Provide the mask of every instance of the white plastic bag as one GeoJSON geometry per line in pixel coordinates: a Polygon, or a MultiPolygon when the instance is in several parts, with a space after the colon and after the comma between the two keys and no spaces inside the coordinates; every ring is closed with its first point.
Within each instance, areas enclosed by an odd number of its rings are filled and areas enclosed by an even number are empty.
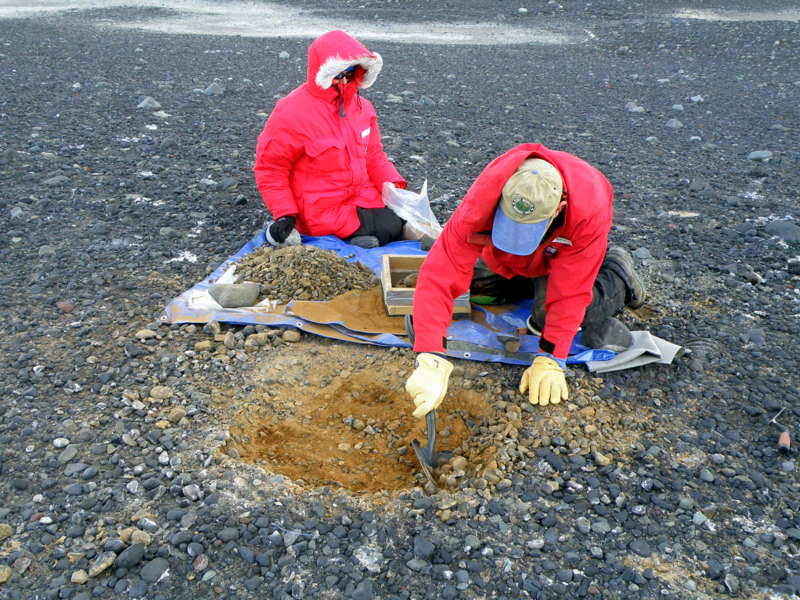
{"type": "Polygon", "coordinates": [[[442,229],[431,209],[427,192],[427,180],[425,180],[419,193],[405,189],[401,189],[389,182],[385,182],[382,191],[382,198],[386,206],[407,222],[404,228],[404,239],[421,239],[424,235],[436,240],[440,234],[442,229]]]}

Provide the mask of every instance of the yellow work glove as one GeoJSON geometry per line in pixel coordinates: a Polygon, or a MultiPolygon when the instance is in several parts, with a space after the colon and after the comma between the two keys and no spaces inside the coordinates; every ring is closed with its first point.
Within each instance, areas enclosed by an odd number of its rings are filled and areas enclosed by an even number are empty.
{"type": "Polygon", "coordinates": [[[531,366],[523,373],[518,390],[523,394],[528,390],[531,404],[545,406],[551,403],[556,404],[568,398],[568,389],[564,372],[558,363],[550,357],[540,355],[535,358],[531,366]]]}
{"type": "Polygon", "coordinates": [[[449,378],[453,365],[444,358],[428,353],[422,353],[417,356],[415,369],[406,382],[406,390],[412,398],[416,407],[413,413],[413,417],[422,418],[440,405],[447,391],[449,378]]]}

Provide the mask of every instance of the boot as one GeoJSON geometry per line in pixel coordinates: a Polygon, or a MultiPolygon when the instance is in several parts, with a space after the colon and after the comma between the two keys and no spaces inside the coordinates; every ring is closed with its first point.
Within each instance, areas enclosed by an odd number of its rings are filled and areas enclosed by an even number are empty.
{"type": "Polygon", "coordinates": [[[618,246],[613,246],[608,249],[603,265],[611,270],[622,279],[626,286],[627,291],[626,296],[626,305],[635,309],[641,307],[645,303],[646,293],[643,281],[636,272],[633,260],[630,254],[624,249],[618,246]]]}
{"type": "Polygon", "coordinates": [[[607,317],[606,319],[598,322],[586,324],[583,329],[582,344],[590,348],[610,350],[616,352],[621,352],[630,347],[633,343],[633,338],[629,329],[620,321],[613,317],[607,317]]]}

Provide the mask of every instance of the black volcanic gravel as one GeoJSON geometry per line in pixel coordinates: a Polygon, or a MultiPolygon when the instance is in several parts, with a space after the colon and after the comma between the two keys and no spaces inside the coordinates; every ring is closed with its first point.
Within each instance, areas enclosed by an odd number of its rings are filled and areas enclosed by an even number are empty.
{"type": "MultiPolygon", "coordinates": [[[[304,79],[307,40],[158,34],[109,27],[109,22],[169,16],[169,8],[76,11],[29,19],[0,19],[0,280],[3,302],[0,373],[0,600],[119,598],[515,598],[796,598],[800,592],[800,496],[795,453],[779,454],[774,415],[799,439],[800,229],[800,28],[795,1],[724,2],[726,10],[795,10],[793,20],[713,21],[674,18],[672,12],[706,2],[554,2],[520,3],[460,1],[290,1],[317,16],[372,23],[486,21],[565,32],[584,41],[575,44],[502,46],[416,45],[366,40],[385,60],[384,70],[367,95],[378,108],[385,147],[414,190],[427,178],[434,211],[444,221],[486,162],[515,144],[536,140],[590,160],[616,187],[613,241],[631,249],[651,292],[648,310],[624,316],[633,329],[643,328],[692,350],[673,365],[609,374],[597,381],[599,404],[641,405],[655,414],[648,429],[610,458],[573,456],[557,435],[506,473],[503,486],[463,489],[427,496],[418,488],[393,498],[363,499],[331,486],[311,491],[214,451],[225,441],[229,404],[254,390],[248,373],[287,352],[292,336],[259,339],[258,354],[245,344],[258,329],[156,325],[163,306],[235,252],[267,219],[251,174],[255,140],[274,101],[304,79]],[[161,109],[136,108],[149,95],[161,109]],[[224,94],[204,93],[216,80],[224,94]]],[[[489,372],[513,392],[521,370],[508,366],[468,364],[463,372],[489,372]]],[[[311,337],[294,346],[315,353],[311,337]]]]}

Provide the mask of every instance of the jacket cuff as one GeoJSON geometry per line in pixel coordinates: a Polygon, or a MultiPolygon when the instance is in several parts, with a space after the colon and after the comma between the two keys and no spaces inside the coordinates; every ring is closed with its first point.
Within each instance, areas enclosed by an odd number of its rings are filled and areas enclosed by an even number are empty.
{"type": "Polygon", "coordinates": [[[549,353],[539,350],[535,356],[543,356],[548,358],[552,360],[558,364],[563,371],[566,367],[566,359],[558,358],[549,353]]]}
{"type": "Polygon", "coordinates": [[[415,330],[413,351],[420,353],[434,353],[445,354],[444,338],[440,336],[425,334],[415,330]]]}

